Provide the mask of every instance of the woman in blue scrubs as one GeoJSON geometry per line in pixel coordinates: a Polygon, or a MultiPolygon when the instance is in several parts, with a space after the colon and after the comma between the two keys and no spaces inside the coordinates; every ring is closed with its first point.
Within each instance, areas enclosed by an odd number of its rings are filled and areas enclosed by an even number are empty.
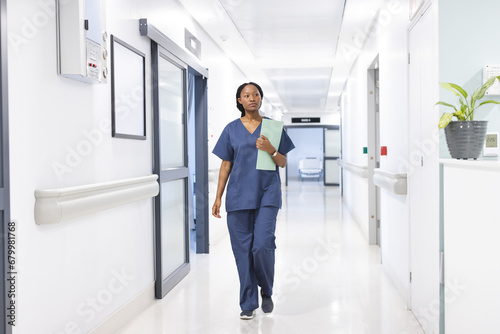
{"type": "Polygon", "coordinates": [[[237,90],[236,97],[237,108],[241,111],[241,117],[229,123],[223,131],[212,153],[222,159],[215,202],[212,209],[213,216],[220,218],[221,199],[227,184],[226,205],[228,230],[240,280],[240,319],[252,319],[258,306],[258,286],[261,286],[262,308],[264,313],[272,312],[274,305],[271,297],[273,292],[275,256],[275,237],[276,219],[281,203],[281,183],[278,167],[285,167],[287,162],[286,154],[293,149],[294,145],[286,132],[282,130],[279,147],[275,148],[267,138],[261,134],[262,116],[258,113],[262,103],[263,91],[257,83],[243,83],[237,90]],[[256,166],[258,149],[267,152],[271,157],[276,166],[275,170],[257,170],[256,166]]]}

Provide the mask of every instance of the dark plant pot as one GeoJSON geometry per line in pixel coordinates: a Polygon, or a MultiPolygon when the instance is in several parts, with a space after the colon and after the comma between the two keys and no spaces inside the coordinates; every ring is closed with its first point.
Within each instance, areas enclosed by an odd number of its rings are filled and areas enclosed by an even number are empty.
{"type": "Polygon", "coordinates": [[[459,159],[477,159],[480,155],[484,144],[488,121],[452,121],[445,128],[445,132],[448,148],[452,158],[459,159]]]}

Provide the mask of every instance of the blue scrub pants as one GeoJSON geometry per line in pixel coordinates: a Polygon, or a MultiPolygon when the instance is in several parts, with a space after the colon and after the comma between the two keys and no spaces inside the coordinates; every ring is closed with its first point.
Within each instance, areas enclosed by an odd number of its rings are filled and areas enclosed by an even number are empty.
{"type": "Polygon", "coordinates": [[[276,249],[275,238],[276,219],[279,208],[277,207],[265,206],[258,209],[233,211],[227,213],[227,221],[233,253],[235,258],[240,281],[240,306],[242,311],[251,311],[258,308],[258,286],[260,286],[264,294],[268,296],[272,295],[274,278],[275,250],[276,249]]]}

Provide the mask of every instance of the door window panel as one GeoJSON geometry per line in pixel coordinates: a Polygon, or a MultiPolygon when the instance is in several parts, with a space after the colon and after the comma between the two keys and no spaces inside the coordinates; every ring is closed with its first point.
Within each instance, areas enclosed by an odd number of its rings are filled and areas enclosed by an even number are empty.
{"type": "Polygon", "coordinates": [[[161,165],[162,169],[173,167],[185,166],[184,155],[185,130],[183,118],[184,116],[184,69],[178,67],[162,57],[160,57],[158,66],[159,70],[158,83],[159,95],[160,129],[161,165]]]}
{"type": "Polygon", "coordinates": [[[161,187],[162,197],[162,212],[161,223],[162,245],[162,278],[165,279],[178,268],[185,263],[186,259],[185,254],[186,245],[185,240],[185,223],[186,219],[185,214],[185,182],[183,178],[179,180],[162,183],[161,187]]]}

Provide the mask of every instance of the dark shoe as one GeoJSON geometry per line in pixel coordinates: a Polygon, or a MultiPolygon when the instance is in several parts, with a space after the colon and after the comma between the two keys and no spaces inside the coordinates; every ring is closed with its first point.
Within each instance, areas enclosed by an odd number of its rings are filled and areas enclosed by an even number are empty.
{"type": "Polygon", "coordinates": [[[255,311],[242,311],[240,314],[240,319],[247,320],[253,319],[255,315],[255,311]]]}
{"type": "Polygon", "coordinates": [[[264,294],[261,289],[262,305],[263,306],[261,306],[264,313],[270,313],[273,311],[274,305],[271,297],[264,294]]]}

